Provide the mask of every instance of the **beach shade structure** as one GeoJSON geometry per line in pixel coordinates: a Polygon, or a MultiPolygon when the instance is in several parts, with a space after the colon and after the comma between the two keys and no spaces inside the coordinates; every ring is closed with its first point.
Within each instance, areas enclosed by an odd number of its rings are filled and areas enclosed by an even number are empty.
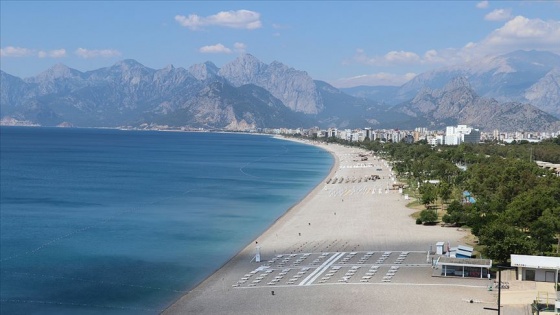
{"type": "Polygon", "coordinates": [[[469,277],[481,278],[485,278],[490,271],[490,269],[492,266],[492,260],[488,259],[465,259],[440,256],[436,262],[436,266],[440,268],[444,277],[450,276],[469,277]]]}

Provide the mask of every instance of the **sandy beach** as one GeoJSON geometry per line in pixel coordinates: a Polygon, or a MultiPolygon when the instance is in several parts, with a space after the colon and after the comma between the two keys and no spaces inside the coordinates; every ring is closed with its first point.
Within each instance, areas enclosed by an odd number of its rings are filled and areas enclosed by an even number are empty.
{"type": "Polygon", "coordinates": [[[386,162],[370,154],[365,161],[359,154],[369,153],[361,149],[332,144],[315,144],[334,154],[335,163],[329,175],[308,195],[279,219],[267,230],[211,276],[163,312],[167,314],[413,314],[491,314],[482,307],[495,307],[496,293],[488,291],[489,280],[448,277],[434,277],[428,250],[439,241],[450,242],[451,246],[459,245],[466,232],[456,228],[416,225],[410,215],[413,211],[405,206],[409,201],[397,189],[393,189],[394,178],[386,162]],[[255,261],[256,245],[260,248],[260,262],[255,261]],[[365,179],[375,174],[381,178],[376,180],[365,179]]]}

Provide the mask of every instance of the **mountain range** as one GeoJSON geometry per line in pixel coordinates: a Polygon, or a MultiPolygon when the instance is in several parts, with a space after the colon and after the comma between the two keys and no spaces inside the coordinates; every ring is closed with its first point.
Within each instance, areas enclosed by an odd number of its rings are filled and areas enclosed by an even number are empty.
{"type": "MultiPolygon", "coordinates": [[[[304,71],[294,69],[277,61],[267,64],[247,53],[219,68],[211,62],[193,65],[187,69],[170,66],[158,70],[147,67],[134,60],[122,60],[109,67],[83,72],[58,64],[34,77],[22,79],[1,71],[0,110],[3,124],[25,123],[46,126],[116,127],[148,124],[172,127],[239,130],[286,127],[388,128],[443,127],[447,124],[470,124],[481,129],[520,130],[545,130],[559,127],[557,118],[527,103],[521,103],[500,97],[500,80],[496,80],[493,88],[480,92],[469,76],[460,71],[451,74],[424,76],[437,79],[421,81],[423,74],[401,87],[378,88],[361,87],[350,90],[340,90],[323,81],[314,80],[304,71]],[[440,87],[436,82],[446,82],[440,87]]],[[[529,85],[522,93],[514,89],[512,84],[507,85],[511,91],[505,94],[517,97],[522,94],[529,100],[539,100],[555,108],[558,91],[549,87],[558,81],[558,70],[541,71],[542,77],[533,76],[534,83],[529,85]]],[[[513,71],[509,71],[503,80],[511,80],[513,71]]],[[[533,68],[528,66],[527,73],[533,73],[533,68]]],[[[552,56],[547,65],[556,61],[552,56]]]]}
{"type": "Polygon", "coordinates": [[[442,89],[448,82],[457,77],[466,77],[475,92],[482,97],[491,98],[501,102],[513,102],[528,103],[560,119],[560,55],[545,51],[515,51],[504,55],[491,56],[471,61],[463,64],[441,68],[420,74],[400,87],[376,87],[364,86],[341,89],[348,94],[386,103],[393,105],[413,99],[423,88],[442,89]]]}

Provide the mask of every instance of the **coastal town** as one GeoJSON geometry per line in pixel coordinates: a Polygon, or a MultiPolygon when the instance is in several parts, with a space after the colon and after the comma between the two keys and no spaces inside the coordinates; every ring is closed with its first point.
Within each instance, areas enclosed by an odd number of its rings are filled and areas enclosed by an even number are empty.
{"type": "Polygon", "coordinates": [[[417,142],[423,140],[432,145],[456,145],[462,142],[472,143],[497,141],[498,142],[510,143],[516,141],[538,142],[547,139],[554,138],[560,135],[560,130],[554,131],[507,131],[493,130],[489,132],[482,131],[471,126],[463,125],[447,126],[445,130],[432,130],[425,127],[418,127],[413,130],[391,129],[374,129],[369,127],[352,129],[326,128],[315,127],[311,128],[251,128],[243,130],[212,129],[179,127],[171,127],[166,125],[148,124],[143,124],[137,127],[127,126],[120,127],[120,129],[129,130],[185,131],[198,132],[235,132],[260,133],[278,135],[299,135],[309,138],[326,138],[333,137],[349,141],[364,141],[365,139],[395,142],[403,141],[409,143],[417,142]]]}

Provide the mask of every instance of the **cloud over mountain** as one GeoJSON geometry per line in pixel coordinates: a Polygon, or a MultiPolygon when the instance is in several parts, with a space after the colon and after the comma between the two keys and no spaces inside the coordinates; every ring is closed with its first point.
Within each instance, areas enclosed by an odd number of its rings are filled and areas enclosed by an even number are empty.
{"type": "MultiPolygon", "coordinates": [[[[390,51],[382,55],[370,55],[363,49],[357,49],[353,57],[344,63],[348,65],[355,64],[360,64],[375,67],[406,66],[421,66],[432,65],[451,66],[490,56],[495,56],[518,50],[532,50],[549,51],[560,54],[560,21],[554,20],[531,19],[520,15],[511,18],[511,9],[496,9],[486,15],[485,19],[493,21],[508,20],[502,25],[477,42],[468,42],[462,47],[452,47],[441,49],[431,49],[424,52],[397,50],[390,51]]],[[[374,74],[362,74],[353,78],[360,78],[361,84],[368,85],[392,85],[393,80],[380,84],[374,74]],[[369,76],[370,82],[365,81],[369,76]]],[[[394,73],[390,77],[384,70],[383,73],[390,78],[395,78],[400,76],[394,73]]],[[[348,81],[346,77],[337,81],[343,82],[348,81]]]]}
{"type": "Polygon", "coordinates": [[[233,49],[227,47],[220,43],[213,45],[201,46],[203,47],[199,48],[199,52],[204,53],[216,53],[229,54],[235,52],[240,53],[244,53],[246,49],[246,45],[243,43],[237,42],[233,44],[233,49]]]}
{"type": "Polygon", "coordinates": [[[330,83],[339,88],[344,88],[365,85],[388,86],[398,86],[402,85],[410,80],[418,74],[412,72],[400,75],[401,74],[395,74],[383,72],[368,74],[346,78],[342,78],[337,80],[330,83]]]}
{"type": "Polygon", "coordinates": [[[64,49],[57,49],[59,50],[43,51],[39,51],[38,53],[38,57],[40,58],[44,58],[48,57],[53,58],[59,58],[66,57],[66,50],[64,49]]]}
{"type": "Polygon", "coordinates": [[[0,49],[0,56],[3,57],[21,57],[28,56],[33,54],[33,51],[30,49],[20,47],[8,46],[5,48],[0,49]]]}
{"type": "Polygon", "coordinates": [[[205,26],[219,26],[231,28],[251,30],[261,28],[262,24],[260,20],[260,13],[248,10],[239,10],[235,11],[221,11],[214,15],[203,17],[195,14],[191,14],[187,16],[181,15],[176,15],[175,19],[179,24],[192,30],[197,30],[205,26]]]}
{"type": "Polygon", "coordinates": [[[228,54],[232,52],[232,50],[224,46],[223,44],[219,43],[214,45],[209,45],[201,47],[199,50],[202,53],[224,53],[228,54]]]}
{"type": "Polygon", "coordinates": [[[100,57],[106,58],[113,57],[117,57],[121,55],[122,54],[118,51],[114,49],[102,49],[100,50],[96,49],[92,50],[83,48],[78,48],[75,52],[76,55],[83,58],[88,59],[100,57]]]}

